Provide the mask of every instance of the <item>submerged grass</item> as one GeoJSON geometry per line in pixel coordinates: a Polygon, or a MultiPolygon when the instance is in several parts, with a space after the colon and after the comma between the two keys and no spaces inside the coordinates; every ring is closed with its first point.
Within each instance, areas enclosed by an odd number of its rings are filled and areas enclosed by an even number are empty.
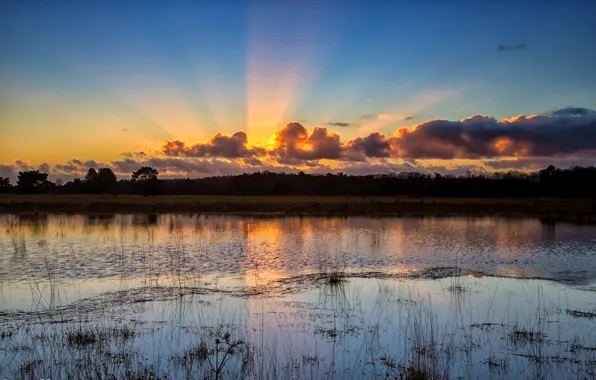
{"type": "Polygon", "coordinates": [[[266,301],[271,312],[245,316],[246,320],[234,321],[231,313],[224,309],[219,312],[223,319],[212,320],[202,315],[195,317],[191,310],[201,310],[204,304],[185,298],[176,298],[160,306],[160,320],[152,322],[137,320],[135,314],[128,316],[129,322],[112,323],[107,319],[91,320],[83,313],[78,322],[53,324],[41,313],[38,321],[4,336],[3,347],[10,347],[15,360],[4,371],[0,370],[0,377],[24,379],[53,378],[92,379],[275,379],[279,378],[338,379],[342,378],[437,379],[483,377],[483,372],[473,363],[478,363],[494,376],[516,376],[527,370],[524,360],[530,361],[532,370],[524,375],[541,378],[588,377],[596,368],[596,350],[589,345],[590,338],[573,340],[573,345],[559,338],[549,341],[542,322],[548,311],[543,307],[533,308],[528,323],[507,319],[497,322],[493,318],[466,320],[465,302],[448,290],[444,295],[459,300],[454,306],[452,317],[443,325],[434,309],[430,294],[420,294],[416,285],[409,285],[393,280],[365,280],[377,284],[378,291],[371,306],[366,299],[372,297],[371,293],[361,294],[359,280],[343,279],[339,288],[325,282],[319,285],[320,299],[312,304],[297,304],[291,307],[272,298],[255,298],[248,303],[266,301]],[[506,342],[514,348],[510,351],[492,347],[490,355],[483,356],[501,330],[507,334],[506,342]],[[301,342],[301,336],[314,338],[317,342],[314,346],[301,342]],[[264,340],[261,329],[280,338],[264,340]],[[566,351],[548,350],[547,346],[568,347],[566,351]],[[305,320],[297,319],[292,313],[303,316],[305,320]],[[180,318],[179,308],[187,309],[180,318]],[[296,334],[296,327],[306,335],[296,334]],[[163,314],[170,309],[172,315],[163,314]]]}

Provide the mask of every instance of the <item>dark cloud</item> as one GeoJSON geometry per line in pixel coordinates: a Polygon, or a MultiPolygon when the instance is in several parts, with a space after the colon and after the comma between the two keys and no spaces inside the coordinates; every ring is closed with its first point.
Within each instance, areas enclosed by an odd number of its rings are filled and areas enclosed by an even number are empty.
{"type": "Polygon", "coordinates": [[[242,161],[246,164],[252,166],[259,166],[263,165],[263,162],[257,158],[255,157],[249,157],[251,158],[246,158],[242,161]]]}
{"type": "Polygon", "coordinates": [[[60,173],[70,174],[75,173],[79,173],[89,168],[89,166],[85,166],[82,161],[75,159],[69,161],[68,160],[66,164],[60,164],[54,165],[53,170],[60,173]]]}
{"type": "Polygon", "coordinates": [[[503,51],[516,50],[520,50],[528,48],[526,44],[518,44],[516,45],[500,45],[498,46],[498,50],[503,51]]]}
{"type": "Polygon", "coordinates": [[[552,115],[522,116],[498,120],[491,117],[476,115],[460,121],[435,120],[426,122],[411,128],[402,128],[390,140],[391,146],[398,157],[451,159],[456,158],[486,158],[504,156],[551,156],[559,154],[571,154],[596,148],[596,113],[588,112],[572,115],[567,112],[551,114],[552,115]]]}
{"type": "Polygon", "coordinates": [[[356,161],[363,161],[367,158],[383,158],[390,157],[392,153],[391,146],[388,140],[384,135],[377,132],[374,132],[363,138],[359,137],[347,143],[344,147],[344,156],[349,159],[356,161]]]}
{"type": "Polygon", "coordinates": [[[346,122],[331,122],[324,124],[328,126],[343,127],[348,127],[352,126],[352,123],[346,122]]]}
{"type": "Polygon", "coordinates": [[[249,147],[246,132],[239,131],[230,136],[218,133],[205,143],[199,143],[189,147],[182,141],[167,141],[162,148],[163,153],[168,156],[193,157],[212,157],[235,158],[241,158],[255,156],[261,156],[266,153],[265,149],[258,147],[249,147]]]}
{"type": "Polygon", "coordinates": [[[551,112],[550,115],[555,117],[560,116],[579,116],[592,115],[596,112],[594,110],[578,107],[567,107],[551,112]]]}
{"type": "Polygon", "coordinates": [[[498,170],[517,169],[516,170],[522,169],[529,170],[540,170],[552,165],[558,168],[568,168],[576,166],[581,166],[583,167],[596,165],[596,160],[592,157],[571,157],[567,158],[545,157],[526,157],[528,158],[508,159],[485,161],[483,164],[491,169],[498,170]]]}
{"type": "Polygon", "coordinates": [[[408,116],[403,119],[405,120],[409,120],[413,119],[413,116],[408,116]]]}
{"type": "Polygon", "coordinates": [[[121,132],[129,132],[130,130],[126,128],[122,129],[121,128],[121,132]]]}

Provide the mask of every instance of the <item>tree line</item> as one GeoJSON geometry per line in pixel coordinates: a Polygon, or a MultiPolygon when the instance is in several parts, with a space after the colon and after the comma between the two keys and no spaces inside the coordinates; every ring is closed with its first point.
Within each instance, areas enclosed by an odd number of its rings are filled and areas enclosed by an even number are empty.
{"type": "Polygon", "coordinates": [[[537,172],[527,172],[513,171],[488,174],[468,174],[459,176],[411,172],[377,175],[316,174],[259,172],[248,174],[190,179],[159,179],[157,170],[150,167],[143,167],[132,173],[130,178],[118,179],[110,168],[90,168],[85,176],[65,183],[48,181],[48,174],[37,171],[19,171],[17,183],[13,185],[8,178],[0,177],[0,192],[26,194],[141,194],[146,196],[155,195],[294,195],[317,196],[394,196],[398,195],[419,196],[482,197],[571,197],[596,198],[596,167],[575,167],[567,169],[559,169],[551,166],[537,172]]]}

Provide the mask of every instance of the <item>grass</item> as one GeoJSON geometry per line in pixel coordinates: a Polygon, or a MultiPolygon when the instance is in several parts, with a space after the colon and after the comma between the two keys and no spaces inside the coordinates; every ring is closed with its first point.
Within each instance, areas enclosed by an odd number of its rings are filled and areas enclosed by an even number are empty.
{"type": "MultiPolygon", "coordinates": [[[[3,341],[6,352],[14,358],[11,372],[0,372],[0,377],[23,379],[49,378],[96,379],[226,379],[231,378],[264,379],[291,378],[301,379],[356,378],[376,378],[421,380],[477,377],[479,372],[464,372],[483,365],[495,376],[514,376],[521,373],[530,378],[559,378],[562,373],[571,378],[589,378],[596,368],[596,350],[580,337],[571,345],[558,337],[551,341],[543,330],[532,321],[543,320],[547,312],[546,308],[530,306],[529,324],[506,318],[499,324],[492,319],[472,320],[473,326],[487,326],[491,328],[466,329],[464,302],[453,306],[452,327],[441,325],[431,300],[437,293],[419,294],[419,287],[389,280],[367,279],[379,289],[376,295],[368,290],[363,294],[355,279],[343,279],[341,292],[331,291],[327,284],[318,282],[314,291],[324,292],[326,296],[306,307],[298,305],[297,312],[308,321],[317,321],[309,327],[289,316],[289,311],[273,298],[269,300],[270,313],[262,323],[268,334],[275,333],[281,340],[268,340],[263,345],[261,334],[244,325],[258,327],[249,315],[237,321],[232,320],[229,310],[219,310],[225,319],[208,320],[203,316],[193,317],[190,308],[184,320],[167,316],[167,311],[189,301],[178,299],[160,307],[160,317],[170,321],[166,324],[120,322],[116,324],[107,320],[88,320],[88,315],[81,315],[81,321],[63,324],[47,324],[41,315],[36,324],[17,330],[3,341]],[[492,345],[501,330],[509,337],[504,343],[517,347],[512,350],[498,350],[484,357],[484,347],[492,345]],[[295,327],[319,342],[313,346],[303,346],[302,339],[287,330],[295,327]],[[541,349],[553,345],[569,348],[561,351],[541,349]],[[362,302],[371,297],[377,298],[372,306],[365,306],[362,302]],[[41,333],[47,336],[43,339],[35,338],[41,333]],[[26,350],[17,349],[21,346],[31,347],[26,350]],[[413,302],[398,302],[407,298],[413,302]],[[469,345],[469,341],[481,343],[469,345]]],[[[460,297],[445,289],[444,297],[460,297]]]]}
{"type": "Polygon", "coordinates": [[[508,373],[509,367],[509,358],[505,357],[503,358],[491,356],[484,363],[488,366],[491,373],[503,375],[508,373]]]}
{"type": "Polygon", "coordinates": [[[567,314],[574,317],[581,318],[585,318],[592,319],[596,318],[596,312],[591,311],[587,311],[575,310],[567,309],[567,314]]]}
{"type": "Polygon", "coordinates": [[[517,327],[509,333],[509,338],[511,342],[515,345],[525,344],[535,342],[542,342],[545,337],[543,333],[537,331],[533,331],[522,328],[517,327]]]}
{"type": "Polygon", "coordinates": [[[0,195],[0,212],[21,213],[49,213],[53,212],[76,213],[157,213],[174,212],[197,213],[258,214],[279,213],[290,214],[325,215],[333,214],[344,215],[496,215],[522,216],[529,215],[551,218],[582,220],[594,220],[596,216],[593,205],[595,201],[588,199],[497,198],[427,198],[400,196],[396,197],[330,197],[286,196],[163,196],[149,197],[130,195],[0,195]]]}
{"type": "Polygon", "coordinates": [[[77,329],[67,332],[67,341],[69,345],[74,346],[83,346],[93,344],[99,341],[99,334],[92,330],[83,329],[82,327],[78,327],[77,329]]]}

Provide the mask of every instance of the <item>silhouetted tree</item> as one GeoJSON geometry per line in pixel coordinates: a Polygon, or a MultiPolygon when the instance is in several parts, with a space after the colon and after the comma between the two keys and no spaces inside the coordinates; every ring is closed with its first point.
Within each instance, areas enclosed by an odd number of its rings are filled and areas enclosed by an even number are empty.
{"type": "Polygon", "coordinates": [[[94,183],[97,181],[98,175],[97,171],[93,168],[89,168],[84,178],[84,181],[88,183],[94,183]]]}
{"type": "Polygon", "coordinates": [[[100,168],[97,173],[96,185],[96,189],[97,189],[99,193],[110,193],[117,194],[117,177],[110,168],[100,168]]]}
{"type": "Polygon", "coordinates": [[[25,193],[29,194],[34,193],[38,193],[42,192],[47,189],[54,185],[49,181],[47,180],[48,174],[40,172],[36,170],[37,171],[29,171],[19,172],[18,177],[17,185],[17,189],[19,193],[25,193]]]}
{"type": "Polygon", "coordinates": [[[158,171],[151,167],[145,166],[132,173],[132,180],[134,183],[134,191],[140,193],[146,196],[151,195],[155,195],[159,192],[159,188],[158,171]]]}
{"type": "Polygon", "coordinates": [[[12,186],[10,182],[10,179],[6,177],[0,177],[0,193],[8,193],[12,191],[12,186]]]}
{"type": "Polygon", "coordinates": [[[157,179],[158,175],[159,174],[157,170],[151,167],[145,166],[132,173],[132,179],[136,181],[142,182],[157,179]]]}

